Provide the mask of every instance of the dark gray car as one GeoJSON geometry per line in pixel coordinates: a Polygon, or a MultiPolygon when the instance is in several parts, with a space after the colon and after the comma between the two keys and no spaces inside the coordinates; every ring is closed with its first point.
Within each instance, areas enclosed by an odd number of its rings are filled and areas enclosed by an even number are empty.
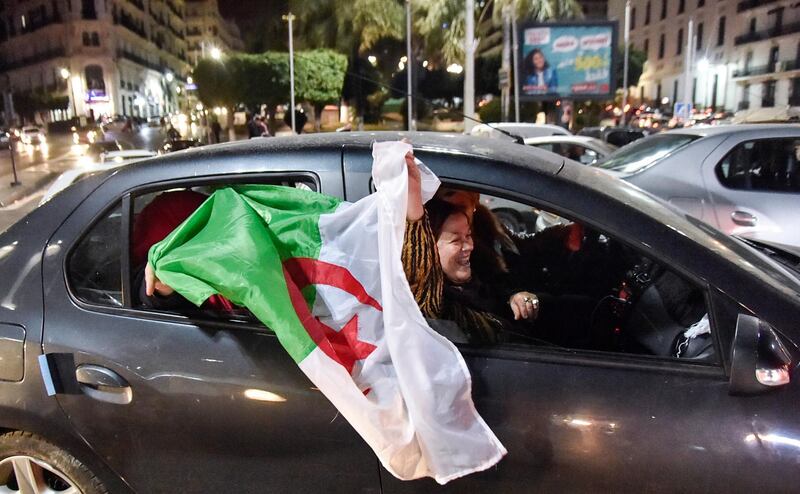
{"type": "MultiPolygon", "coordinates": [[[[144,211],[158,196],[179,190],[196,195],[229,183],[266,183],[309,188],[353,202],[371,193],[371,142],[404,137],[397,133],[349,133],[266,139],[201,148],[138,163],[87,178],[69,187],[0,236],[0,484],[13,489],[27,481],[66,490],[70,485],[84,492],[373,492],[558,492],[793,491],[800,481],[800,418],[796,412],[800,389],[792,374],[800,356],[800,284],[796,273],[702,223],[676,213],[648,194],[598,171],[528,146],[460,136],[410,134],[418,156],[447,184],[556,213],[583,226],[567,252],[558,235],[543,239],[530,256],[523,242],[511,273],[533,290],[564,302],[550,325],[490,347],[457,343],[472,372],[474,400],[481,414],[509,451],[497,467],[439,486],[429,479],[400,483],[380,467],[377,458],[284,351],[272,331],[243,314],[223,315],[201,310],[151,310],[138,303],[143,247],[139,241],[144,211]],[[564,333],[557,322],[578,313],[586,318],[585,341],[564,333]]],[[[542,294],[542,313],[550,307],[542,294]]]]}
{"type": "Polygon", "coordinates": [[[793,124],[751,125],[703,126],[669,131],[637,141],[621,149],[597,165],[688,212],[727,233],[781,246],[800,247],[800,134],[800,125],[793,124]]]}

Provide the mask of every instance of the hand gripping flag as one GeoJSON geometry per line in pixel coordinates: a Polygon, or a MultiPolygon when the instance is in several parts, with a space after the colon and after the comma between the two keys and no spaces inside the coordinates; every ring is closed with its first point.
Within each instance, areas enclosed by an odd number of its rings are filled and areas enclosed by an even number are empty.
{"type": "MultiPolygon", "coordinates": [[[[403,270],[401,255],[406,217],[408,180],[404,156],[412,147],[402,142],[375,143],[373,176],[378,192],[353,204],[317,193],[288,187],[260,185],[234,186],[218,189],[189,218],[148,253],[158,278],[197,305],[217,293],[248,309],[271,330],[306,375],[370,445],[386,469],[401,480],[430,476],[440,483],[492,467],[507,452],[476,411],[471,396],[471,380],[467,366],[453,344],[428,327],[414,299],[403,270]]],[[[421,163],[424,199],[430,199],[439,184],[438,179],[421,163]]]]}

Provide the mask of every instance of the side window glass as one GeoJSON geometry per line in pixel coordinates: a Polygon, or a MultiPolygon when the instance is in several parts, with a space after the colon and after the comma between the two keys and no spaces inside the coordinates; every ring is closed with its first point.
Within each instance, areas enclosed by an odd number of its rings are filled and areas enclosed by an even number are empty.
{"type": "MultiPolygon", "coordinates": [[[[549,347],[686,359],[710,363],[717,363],[704,289],[663,265],[606,234],[548,211],[496,196],[463,191],[464,199],[458,199],[459,193],[446,192],[440,196],[450,203],[467,204],[466,210],[473,209],[469,223],[471,240],[464,240],[455,258],[449,259],[447,235],[453,236],[449,225],[458,225],[458,221],[438,220],[436,211],[428,211],[444,278],[441,318],[433,318],[432,327],[456,342],[483,345],[503,345],[515,347],[549,347]],[[450,276],[448,271],[469,265],[471,278],[450,276]],[[535,313],[521,316],[522,307],[535,313]],[[472,243],[466,251],[462,245],[472,243]],[[469,194],[473,202],[467,205],[469,194]]],[[[435,202],[425,208],[441,207],[435,202]]]]}
{"type": "Polygon", "coordinates": [[[800,139],[793,139],[765,139],[749,141],[738,144],[715,168],[716,175],[722,185],[729,188],[741,190],[766,191],[800,192],[800,139]]]}
{"type": "Polygon", "coordinates": [[[120,236],[121,228],[121,204],[117,205],[104,215],[85,233],[69,256],[67,266],[68,283],[73,294],[80,300],[88,303],[119,307],[122,305],[121,250],[120,236]]]}
{"type": "MultiPolygon", "coordinates": [[[[132,208],[133,212],[130,236],[130,254],[129,265],[132,286],[131,290],[133,307],[178,313],[223,320],[230,319],[256,322],[255,318],[243,307],[239,307],[220,296],[212,296],[199,309],[178,294],[174,294],[164,297],[157,295],[147,296],[144,288],[144,273],[150,248],[163,239],[176,228],[187,218],[217,189],[227,184],[212,184],[199,186],[164,189],[133,196],[132,208]]],[[[311,180],[278,180],[263,183],[314,191],[318,185],[311,180]]]]}

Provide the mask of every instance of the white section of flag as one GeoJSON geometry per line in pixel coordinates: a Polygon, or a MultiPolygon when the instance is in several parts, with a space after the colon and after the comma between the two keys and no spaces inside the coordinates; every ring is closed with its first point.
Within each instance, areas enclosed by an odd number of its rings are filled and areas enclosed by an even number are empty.
{"type": "MultiPolygon", "coordinates": [[[[412,147],[400,141],[374,144],[373,176],[378,192],[353,204],[343,204],[335,213],[321,216],[319,224],[322,240],[320,260],[346,267],[382,306],[382,312],[358,302],[353,296],[333,287],[318,285],[314,313],[332,328],[341,328],[355,314],[359,317],[358,338],[376,345],[376,349],[364,360],[357,363],[352,375],[317,348],[299,364],[301,368],[372,448],[385,468],[399,479],[408,480],[429,476],[442,484],[459,477],[491,467],[506,454],[506,450],[476,411],[471,396],[471,379],[467,366],[455,346],[428,326],[415,301],[405,276],[401,260],[407,203],[408,180],[404,156],[412,147]]],[[[423,197],[429,199],[439,185],[438,179],[422,164],[423,197]]]]}

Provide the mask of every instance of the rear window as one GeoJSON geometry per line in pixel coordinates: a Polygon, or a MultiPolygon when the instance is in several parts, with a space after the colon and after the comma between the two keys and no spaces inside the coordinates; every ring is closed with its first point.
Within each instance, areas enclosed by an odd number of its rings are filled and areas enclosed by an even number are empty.
{"type": "Polygon", "coordinates": [[[700,137],[700,136],[680,134],[660,134],[639,140],[621,149],[596,165],[601,168],[624,173],[635,173],[641,171],[700,137]]]}

